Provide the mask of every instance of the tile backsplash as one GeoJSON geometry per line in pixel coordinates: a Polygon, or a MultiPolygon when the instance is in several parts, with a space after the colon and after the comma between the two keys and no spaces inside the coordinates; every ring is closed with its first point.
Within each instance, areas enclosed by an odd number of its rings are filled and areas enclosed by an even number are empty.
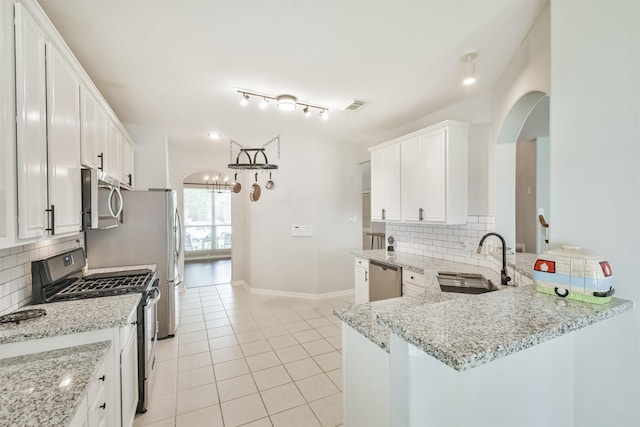
{"type": "MultiPolygon", "coordinates": [[[[395,240],[395,250],[430,257],[490,268],[498,272],[501,268],[501,255],[499,242],[495,239],[489,239],[484,242],[482,254],[477,254],[476,250],[481,237],[488,232],[494,231],[494,216],[468,216],[467,224],[459,225],[441,225],[413,223],[411,224],[386,222],[386,237],[393,236],[395,240]]],[[[509,264],[507,268],[507,273],[512,279],[512,284],[523,286],[533,284],[530,271],[535,255],[512,254],[507,257],[509,264]],[[519,262],[516,263],[514,259],[517,255],[519,262]],[[519,268],[513,268],[516,264],[519,268]]]]}
{"type": "Polygon", "coordinates": [[[31,261],[47,257],[47,256],[83,245],[83,234],[63,237],[28,244],[0,250],[0,315],[8,313],[31,303],[31,261]]]}
{"type": "MultiPolygon", "coordinates": [[[[395,250],[440,259],[487,267],[492,267],[494,263],[490,256],[476,254],[477,246],[481,237],[486,233],[494,230],[494,216],[469,216],[465,225],[446,225],[409,223],[386,223],[386,236],[393,236],[395,240],[395,250]]],[[[495,247],[494,243],[487,240],[485,245],[495,247]]]]}

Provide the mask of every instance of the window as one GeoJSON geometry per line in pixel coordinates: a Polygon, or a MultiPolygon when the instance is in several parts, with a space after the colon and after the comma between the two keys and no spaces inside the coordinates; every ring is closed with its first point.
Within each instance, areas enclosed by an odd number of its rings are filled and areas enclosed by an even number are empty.
{"type": "Polygon", "coordinates": [[[185,240],[185,252],[211,251],[231,249],[231,191],[211,191],[206,188],[193,188],[185,187],[184,194],[185,240]]]}

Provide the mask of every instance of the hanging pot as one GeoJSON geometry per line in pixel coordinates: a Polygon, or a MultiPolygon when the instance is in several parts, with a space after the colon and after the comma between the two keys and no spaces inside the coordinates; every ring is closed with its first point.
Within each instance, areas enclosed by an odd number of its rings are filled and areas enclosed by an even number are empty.
{"type": "Polygon", "coordinates": [[[241,185],[237,180],[237,173],[235,173],[234,178],[234,179],[231,190],[234,193],[239,193],[241,190],[241,185]]]}
{"type": "Polygon", "coordinates": [[[254,202],[258,201],[260,197],[261,192],[261,188],[257,182],[258,173],[256,173],[255,175],[255,179],[256,183],[252,184],[249,196],[251,201],[254,202]]]}
{"type": "Polygon", "coordinates": [[[275,183],[271,178],[271,173],[269,173],[269,179],[266,183],[265,185],[266,189],[271,190],[275,188],[275,183]]]}

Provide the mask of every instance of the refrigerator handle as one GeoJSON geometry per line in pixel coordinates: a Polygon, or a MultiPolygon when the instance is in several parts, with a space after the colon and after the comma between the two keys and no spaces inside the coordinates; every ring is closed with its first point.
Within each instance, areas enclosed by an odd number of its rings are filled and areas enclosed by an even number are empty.
{"type": "Polygon", "coordinates": [[[182,224],[180,215],[178,210],[176,207],[175,213],[176,217],[177,227],[175,231],[176,235],[175,237],[176,239],[176,256],[178,260],[182,249],[182,224]]]}

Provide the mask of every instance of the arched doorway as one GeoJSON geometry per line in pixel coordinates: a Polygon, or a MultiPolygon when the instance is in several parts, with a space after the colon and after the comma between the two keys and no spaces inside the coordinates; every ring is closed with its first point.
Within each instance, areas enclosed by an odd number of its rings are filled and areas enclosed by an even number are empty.
{"type": "Polygon", "coordinates": [[[184,224],[185,288],[232,283],[232,261],[231,257],[232,239],[231,193],[228,185],[230,178],[219,171],[211,169],[198,171],[187,176],[183,181],[183,210],[184,224]]]}
{"type": "Polygon", "coordinates": [[[544,250],[543,230],[537,216],[542,214],[548,223],[550,220],[549,187],[549,96],[544,92],[532,91],[519,98],[509,111],[499,135],[496,148],[497,185],[496,198],[496,222],[505,238],[508,247],[528,253],[538,253],[544,250]]]}

